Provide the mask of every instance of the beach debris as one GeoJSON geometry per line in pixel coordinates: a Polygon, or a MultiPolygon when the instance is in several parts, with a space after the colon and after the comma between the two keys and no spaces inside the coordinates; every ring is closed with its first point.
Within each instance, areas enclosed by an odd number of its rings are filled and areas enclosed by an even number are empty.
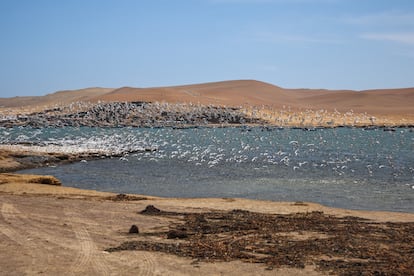
{"type": "MultiPolygon", "coordinates": [[[[178,219],[170,221],[169,230],[165,232],[165,240],[133,240],[125,242],[116,247],[106,249],[107,253],[125,250],[140,250],[162,252],[206,262],[229,261],[240,261],[252,263],[262,263],[265,269],[282,267],[303,268],[307,266],[316,266],[322,273],[332,273],[338,275],[411,275],[414,270],[414,238],[412,234],[414,230],[414,223],[407,223],[377,222],[353,216],[343,217],[337,217],[317,211],[303,213],[281,214],[269,214],[252,212],[244,210],[234,210],[230,211],[215,211],[199,213],[193,213],[155,212],[154,215],[178,219]],[[167,242],[167,239],[181,239],[176,243],[167,242]]],[[[146,236],[155,235],[159,237],[159,232],[154,233],[148,232],[146,236]]]]}
{"type": "Polygon", "coordinates": [[[302,201],[297,201],[292,204],[294,206],[310,206],[308,204],[302,201]]]}
{"type": "Polygon", "coordinates": [[[135,224],[131,226],[128,233],[131,234],[137,234],[139,233],[139,229],[135,224]]]}
{"type": "Polygon", "coordinates": [[[61,186],[62,184],[60,180],[52,176],[37,176],[39,177],[34,177],[28,181],[30,182],[28,183],[40,184],[53,185],[57,186],[61,186]]]}
{"type": "Polygon", "coordinates": [[[53,176],[43,175],[20,174],[6,173],[1,173],[0,176],[0,184],[13,183],[21,183],[40,184],[60,186],[61,186],[61,181],[53,176]]]}
{"type": "Polygon", "coordinates": [[[167,237],[169,239],[184,239],[188,237],[188,235],[186,231],[180,230],[170,230],[169,232],[168,230],[167,237]]]}
{"type": "Polygon", "coordinates": [[[145,197],[133,195],[129,195],[121,193],[114,196],[110,196],[106,198],[106,199],[114,201],[133,201],[146,200],[147,198],[145,197]]]}
{"type": "Polygon", "coordinates": [[[147,205],[145,209],[140,212],[140,214],[145,214],[149,215],[153,214],[157,214],[161,213],[161,210],[157,208],[153,205],[147,205]]]}

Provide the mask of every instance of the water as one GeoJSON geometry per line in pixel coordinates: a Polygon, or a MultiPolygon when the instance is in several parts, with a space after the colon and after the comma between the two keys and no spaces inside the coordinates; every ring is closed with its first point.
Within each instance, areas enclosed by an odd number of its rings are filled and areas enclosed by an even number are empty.
{"type": "Polygon", "coordinates": [[[345,128],[304,131],[300,129],[269,130],[258,128],[205,128],[183,129],[162,128],[158,129],[142,128],[121,128],[117,129],[91,128],[35,129],[26,128],[0,129],[1,143],[30,141],[61,151],[97,150],[117,153],[155,147],[158,151],[127,154],[121,158],[112,158],[23,171],[23,173],[52,174],[59,178],[66,186],[122,193],[134,193],[170,197],[238,197],[282,201],[310,201],[341,208],[414,212],[414,133],[407,129],[398,129],[394,132],[345,128]]]}

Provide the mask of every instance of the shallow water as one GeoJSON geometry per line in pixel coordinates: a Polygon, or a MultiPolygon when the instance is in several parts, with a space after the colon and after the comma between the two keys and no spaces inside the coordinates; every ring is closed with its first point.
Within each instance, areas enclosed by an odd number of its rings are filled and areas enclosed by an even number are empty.
{"type": "Polygon", "coordinates": [[[239,197],[282,201],[311,201],[342,208],[414,212],[414,133],[402,128],[394,132],[345,128],[304,131],[300,129],[269,130],[258,128],[206,128],[182,129],[162,128],[158,129],[134,128],[107,129],[99,128],[30,129],[22,128],[0,130],[2,143],[29,141],[59,147],[63,150],[72,150],[77,147],[84,149],[100,149],[119,152],[157,147],[157,151],[131,154],[118,158],[82,162],[51,168],[41,168],[22,172],[56,175],[67,186],[123,193],[133,193],[171,197],[239,197]]]}

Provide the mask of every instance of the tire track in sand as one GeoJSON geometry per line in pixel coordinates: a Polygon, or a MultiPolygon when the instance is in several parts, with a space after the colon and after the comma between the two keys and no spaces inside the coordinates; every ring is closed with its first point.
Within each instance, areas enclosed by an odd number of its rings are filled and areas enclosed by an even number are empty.
{"type": "Polygon", "coordinates": [[[21,225],[24,225],[25,229],[30,229],[30,236],[36,237],[47,242],[63,248],[75,250],[76,248],[73,244],[73,240],[69,238],[57,234],[56,230],[51,230],[52,225],[50,223],[54,223],[57,224],[62,218],[50,218],[37,215],[39,214],[31,213],[31,219],[25,214],[19,210],[13,205],[9,203],[3,203],[6,204],[5,211],[7,214],[11,214],[14,218],[18,218],[21,225]]]}
{"type": "Polygon", "coordinates": [[[38,267],[42,269],[42,273],[46,272],[48,267],[49,253],[45,259],[38,256],[44,256],[42,253],[38,254],[40,247],[33,241],[30,233],[25,230],[26,226],[24,222],[20,220],[20,212],[11,204],[7,203],[3,203],[1,207],[1,216],[5,222],[12,226],[8,226],[0,221],[0,232],[7,236],[11,240],[20,245],[27,253],[31,258],[31,267],[38,267]]]}
{"type": "Polygon", "coordinates": [[[78,248],[78,253],[75,260],[72,265],[71,270],[74,274],[88,271],[85,271],[92,266],[95,271],[100,275],[109,275],[111,274],[122,275],[130,269],[125,269],[127,266],[134,269],[126,274],[130,274],[144,276],[154,275],[156,265],[153,258],[150,253],[143,251],[132,251],[134,256],[132,259],[128,259],[126,263],[122,258],[111,258],[111,262],[113,261],[119,264],[115,267],[108,264],[103,257],[109,255],[102,255],[91,238],[88,231],[84,225],[87,223],[91,223],[96,226],[101,226],[97,223],[81,217],[80,211],[76,211],[72,209],[64,209],[65,217],[69,219],[67,222],[71,225],[80,246],[78,248]],[[139,267],[139,271],[135,270],[139,267]]]}
{"type": "Polygon", "coordinates": [[[139,274],[139,275],[144,276],[154,275],[155,267],[154,260],[150,255],[149,253],[145,252],[141,252],[142,260],[142,265],[143,263],[142,269],[139,274]]]}
{"type": "Polygon", "coordinates": [[[86,270],[92,267],[95,272],[100,275],[110,275],[110,271],[107,265],[103,259],[101,253],[97,248],[88,231],[85,226],[80,225],[80,221],[73,218],[80,218],[80,214],[72,211],[65,210],[65,214],[69,219],[72,226],[72,229],[79,244],[79,250],[77,250],[77,255],[71,267],[70,271],[74,274],[80,274],[83,272],[87,272],[86,270]]]}
{"type": "Polygon", "coordinates": [[[74,274],[78,274],[85,270],[86,266],[91,262],[92,252],[92,241],[87,231],[84,227],[73,227],[73,230],[75,233],[76,238],[80,245],[80,249],[72,266],[71,270],[74,274]]]}
{"type": "MultiPolygon", "coordinates": [[[[64,216],[57,218],[42,217],[40,214],[30,214],[38,218],[35,220],[31,219],[25,214],[19,210],[11,203],[2,203],[0,213],[0,232],[9,239],[21,246],[25,253],[31,257],[31,267],[41,268],[43,274],[48,267],[49,259],[53,258],[50,253],[46,254],[38,248],[44,248],[44,242],[52,243],[57,246],[71,251],[76,252],[76,257],[69,270],[73,274],[79,275],[90,272],[91,267],[96,274],[103,275],[109,275],[113,272],[117,271],[122,273],[122,267],[120,270],[110,266],[109,268],[104,259],[105,255],[101,255],[85,226],[81,225],[89,222],[81,218],[78,212],[63,210],[64,216]],[[72,230],[75,235],[76,241],[74,242],[72,238],[56,237],[57,233],[49,228],[53,223],[60,224],[66,222],[71,225],[72,230]],[[32,238],[37,238],[40,242],[35,242],[32,238]]],[[[111,259],[123,267],[128,266],[132,269],[131,273],[144,276],[150,275],[154,275],[155,269],[155,260],[150,253],[143,251],[135,251],[132,258],[126,263],[120,259],[111,259]]]]}

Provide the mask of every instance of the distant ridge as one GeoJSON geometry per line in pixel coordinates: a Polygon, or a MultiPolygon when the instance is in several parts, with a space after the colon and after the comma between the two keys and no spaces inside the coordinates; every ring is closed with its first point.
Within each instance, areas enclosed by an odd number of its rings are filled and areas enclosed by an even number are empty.
{"type": "Polygon", "coordinates": [[[115,89],[109,88],[101,88],[95,87],[93,88],[88,88],[76,90],[67,90],[59,91],[43,96],[14,97],[12,98],[0,98],[0,106],[3,107],[11,107],[9,108],[43,105],[63,104],[67,104],[72,102],[81,101],[90,101],[95,98],[108,93],[115,89]]]}
{"type": "Polygon", "coordinates": [[[78,101],[88,101],[92,102],[105,101],[136,101],[182,103],[189,103],[209,105],[244,106],[270,106],[274,108],[289,107],[293,109],[318,109],[337,110],[341,112],[346,112],[352,110],[356,112],[387,115],[414,114],[414,88],[388,89],[381,89],[360,91],[342,90],[308,89],[286,89],[264,82],[253,80],[232,80],[224,81],[177,86],[144,88],[122,87],[117,89],[109,88],[89,88],[77,90],[60,91],[45,96],[33,97],[0,98],[0,106],[11,108],[26,106],[61,104],[67,104],[78,101]]]}

